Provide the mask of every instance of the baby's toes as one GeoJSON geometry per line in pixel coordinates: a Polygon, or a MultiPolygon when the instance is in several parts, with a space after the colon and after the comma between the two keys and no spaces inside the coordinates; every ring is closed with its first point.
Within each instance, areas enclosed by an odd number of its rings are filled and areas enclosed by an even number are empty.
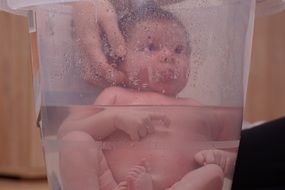
{"type": "Polygon", "coordinates": [[[216,158],[214,151],[215,150],[203,150],[205,151],[201,151],[197,153],[194,157],[195,161],[199,163],[201,165],[214,164],[218,164],[216,158]]]}
{"type": "Polygon", "coordinates": [[[128,175],[130,175],[136,177],[142,173],[146,172],[146,170],[144,166],[138,166],[140,165],[136,166],[130,169],[128,173],[128,175]]]}
{"type": "Polygon", "coordinates": [[[128,188],[128,183],[125,181],[121,182],[120,182],[114,190],[127,190],[128,188]]]}
{"type": "Polygon", "coordinates": [[[134,167],[135,171],[139,174],[144,173],[146,172],[146,168],[143,166],[139,165],[134,167]]]}
{"type": "Polygon", "coordinates": [[[143,138],[147,136],[147,129],[144,125],[143,127],[139,128],[138,132],[140,137],[143,138]]]}
{"type": "Polygon", "coordinates": [[[135,181],[138,177],[140,175],[141,171],[139,170],[142,170],[136,167],[134,167],[130,169],[127,176],[128,182],[131,181],[135,181]]]}

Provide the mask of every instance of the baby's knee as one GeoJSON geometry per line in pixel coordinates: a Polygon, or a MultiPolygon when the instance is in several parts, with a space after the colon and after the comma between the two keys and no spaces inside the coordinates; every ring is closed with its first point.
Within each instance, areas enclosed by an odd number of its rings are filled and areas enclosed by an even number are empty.
{"type": "Polygon", "coordinates": [[[97,152],[99,147],[98,148],[98,143],[93,139],[91,135],[83,131],[73,131],[71,132],[70,132],[61,137],[59,143],[61,149],[70,149],[70,150],[74,149],[79,151],[88,150],[90,153],[90,151],[97,152]]]}
{"type": "Polygon", "coordinates": [[[77,157],[79,157],[92,158],[91,160],[96,161],[96,162],[101,160],[103,154],[98,144],[92,137],[92,136],[87,133],[83,131],[73,131],[68,133],[61,137],[59,145],[60,155],[63,156],[77,155],[77,157]]]}

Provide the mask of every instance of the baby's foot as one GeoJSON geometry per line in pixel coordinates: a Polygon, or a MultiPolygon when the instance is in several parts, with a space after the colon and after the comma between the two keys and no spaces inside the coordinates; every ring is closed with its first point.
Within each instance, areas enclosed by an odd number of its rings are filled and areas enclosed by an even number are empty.
{"type": "Polygon", "coordinates": [[[198,152],[195,156],[195,160],[201,165],[215,164],[219,166],[220,166],[226,176],[230,176],[233,174],[236,158],[236,153],[220,150],[205,150],[198,152]]]}
{"type": "Polygon", "coordinates": [[[128,183],[128,190],[152,190],[152,179],[150,174],[148,173],[147,172],[145,167],[140,165],[133,167],[128,173],[127,179],[128,183]]]}
{"type": "Polygon", "coordinates": [[[128,188],[128,183],[125,181],[121,182],[112,190],[127,190],[128,188]]]}

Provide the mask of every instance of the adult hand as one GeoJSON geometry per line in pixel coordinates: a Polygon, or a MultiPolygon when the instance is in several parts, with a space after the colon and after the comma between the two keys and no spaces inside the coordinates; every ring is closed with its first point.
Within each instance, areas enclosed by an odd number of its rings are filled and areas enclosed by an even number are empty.
{"type": "Polygon", "coordinates": [[[80,2],[74,4],[74,22],[76,33],[79,37],[83,52],[87,59],[82,66],[83,68],[83,75],[84,79],[94,84],[99,86],[106,87],[112,85],[121,85],[125,83],[127,79],[124,73],[116,69],[116,64],[111,65],[103,51],[103,43],[100,35],[101,35],[102,30],[106,33],[107,39],[111,48],[110,56],[115,60],[122,60],[124,57],[126,52],[124,39],[119,29],[118,25],[118,21],[116,12],[112,4],[107,0],[98,0],[94,3],[90,2],[80,2]]]}
{"type": "MultiPolygon", "coordinates": [[[[83,71],[83,78],[97,86],[105,87],[113,85],[122,85],[127,83],[127,78],[124,73],[117,69],[117,64],[112,64],[107,58],[102,48],[104,45],[101,36],[102,31],[106,34],[108,42],[111,48],[110,56],[113,61],[122,61],[126,53],[125,41],[118,26],[118,20],[116,10],[124,11],[125,10],[129,11],[130,9],[135,8],[140,1],[130,0],[97,0],[93,2],[87,1],[82,1],[74,4],[74,24],[76,29],[76,33],[80,39],[83,52],[86,60],[82,65],[83,71]],[[116,9],[115,11],[114,5],[116,9]]],[[[157,3],[160,5],[170,4],[179,2],[184,0],[149,0],[157,3]]]]}

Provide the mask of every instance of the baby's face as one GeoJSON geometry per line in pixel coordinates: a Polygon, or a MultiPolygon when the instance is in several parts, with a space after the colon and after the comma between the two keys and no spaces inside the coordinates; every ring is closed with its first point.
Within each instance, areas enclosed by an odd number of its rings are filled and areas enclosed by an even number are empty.
{"type": "Polygon", "coordinates": [[[175,95],[183,89],[187,83],[189,70],[189,66],[190,48],[188,43],[189,39],[184,28],[175,22],[167,21],[144,21],[135,25],[131,32],[130,36],[127,42],[127,50],[126,63],[122,65],[122,69],[127,73],[130,83],[129,85],[138,89],[154,91],[168,95],[175,95]]]}

